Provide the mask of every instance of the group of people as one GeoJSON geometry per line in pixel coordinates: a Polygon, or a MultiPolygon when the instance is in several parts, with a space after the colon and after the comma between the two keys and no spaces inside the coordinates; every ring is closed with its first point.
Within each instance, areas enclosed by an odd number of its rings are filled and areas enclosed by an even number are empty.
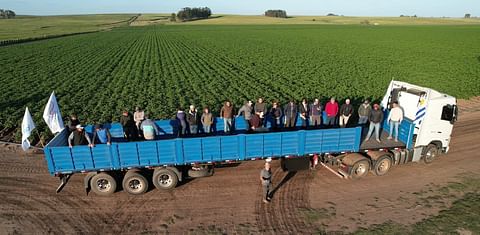
{"type": "MultiPolygon", "coordinates": [[[[225,101],[219,112],[219,117],[224,121],[224,133],[233,133],[234,118],[240,116],[244,117],[246,128],[249,132],[260,132],[267,131],[267,120],[269,120],[272,130],[277,131],[283,126],[288,129],[296,127],[297,117],[300,118],[303,128],[309,127],[316,128],[321,126],[332,127],[336,125],[338,119],[339,126],[343,128],[350,124],[351,118],[355,110],[349,98],[340,106],[333,96],[325,105],[320,104],[319,98],[310,103],[304,98],[298,106],[292,99],[282,108],[278,101],[273,101],[269,109],[263,98],[258,98],[257,102],[246,101],[236,113],[231,101],[225,101]],[[323,111],[327,115],[324,124],[322,116],[323,111]]],[[[124,133],[126,141],[144,140],[154,140],[162,131],[139,106],[132,115],[127,109],[123,111],[120,120],[124,133]]],[[[201,132],[208,134],[212,133],[212,127],[215,117],[207,106],[200,113],[194,105],[190,105],[188,110],[177,109],[175,118],[178,125],[177,136],[181,137],[188,134],[195,135],[201,132]]],[[[88,145],[92,146],[96,143],[111,144],[111,135],[107,128],[100,124],[95,125],[92,140],[85,131],[75,115],[71,115],[69,124],[70,134],[68,140],[69,146],[80,145],[88,145]]],[[[358,117],[358,125],[365,125],[369,122],[369,129],[365,141],[369,141],[374,131],[376,140],[380,143],[380,130],[384,117],[383,111],[379,104],[370,104],[369,100],[365,100],[357,109],[358,117]]],[[[398,140],[398,131],[399,125],[403,119],[403,112],[397,103],[393,103],[388,119],[390,123],[390,134],[388,138],[398,140]],[[394,138],[391,133],[395,133],[394,138]]]]}

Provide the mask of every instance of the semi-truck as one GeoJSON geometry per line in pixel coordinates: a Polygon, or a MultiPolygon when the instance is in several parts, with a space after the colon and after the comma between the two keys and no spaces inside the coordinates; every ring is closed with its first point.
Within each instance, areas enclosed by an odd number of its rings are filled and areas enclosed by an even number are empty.
{"type": "MultiPolygon", "coordinates": [[[[223,133],[223,119],[217,118],[213,126],[213,133],[178,137],[176,133],[179,125],[173,120],[158,120],[154,122],[162,130],[155,140],[126,142],[120,123],[113,123],[106,126],[110,131],[112,138],[112,144],[97,144],[93,147],[87,146],[67,146],[68,129],[61,131],[45,146],[44,153],[50,174],[61,178],[57,193],[61,191],[73,174],[81,173],[85,175],[84,186],[87,193],[91,191],[99,195],[109,195],[121,188],[128,193],[136,195],[145,193],[149,188],[151,183],[159,190],[172,190],[181,182],[188,178],[196,178],[214,175],[215,166],[243,161],[280,159],[283,170],[290,171],[310,168],[313,159],[340,177],[358,179],[364,177],[370,172],[378,176],[384,175],[395,165],[423,161],[430,164],[439,154],[448,152],[452,129],[458,114],[455,98],[431,89],[399,81],[391,81],[381,102],[381,107],[385,114],[381,134],[381,141],[371,140],[364,140],[368,126],[356,125],[345,128],[308,128],[284,129],[251,133],[246,131],[246,125],[242,116],[234,119],[234,133],[223,133]],[[398,141],[388,139],[389,130],[388,113],[394,101],[403,109],[404,118],[399,127],[398,141]]],[[[93,133],[93,125],[85,126],[87,133],[93,133]]],[[[267,128],[270,127],[271,118],[267,116],[267,128]]],[[[297,126],[302,122],[298,117],[297,126]]]]}

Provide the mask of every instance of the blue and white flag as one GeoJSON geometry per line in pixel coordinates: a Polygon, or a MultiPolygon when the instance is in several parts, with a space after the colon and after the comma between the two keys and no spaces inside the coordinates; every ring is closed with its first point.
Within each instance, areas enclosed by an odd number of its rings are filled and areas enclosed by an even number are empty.
{"type": "Polygon", "coordinates": [[[52,93],[45,108],[43,115],[43,118],[48,126],[52,133],[56,133],[62,131],[64,128],[64,126],[60,111],[58,105],[54,92],[52,92],[52,93]]]}
{"type": "Polygon", "coordinates": [[[22,148],[25,152],[26,151],[30,148],[30,143],[28,139],[28,138],[31,134],[32,131],[35,127],[35,125],[32,118],[27,106],[24,116],[21,127],[22,133],[22,148]]]}
{"type": "Polygon", "coordinates": [[[414,123],[416,127],[419,127],[421,124],[425,116],[427,108],[426,105],[426,100],[424,96],[422,96],[419,101],[418,108],[417,112],[416,113],[414,123]]]}

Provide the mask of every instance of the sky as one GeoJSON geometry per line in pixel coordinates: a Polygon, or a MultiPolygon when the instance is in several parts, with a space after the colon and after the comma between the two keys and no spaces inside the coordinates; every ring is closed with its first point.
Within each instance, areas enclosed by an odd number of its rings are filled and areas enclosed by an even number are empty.
{"type": "Polygon", "coordinates": [[[324,15],[331,13],[348,16],[386,16],[415,15],[423,17],[463,17],[467,12],[475,16],[480,16],[480,0],[0,0],[0,8],[12,10],[21,15],[57,15],[80,14],[117,13],[166,13],[177,12],[180,8],[188,6],[192,7],[209,6],[214,14],[230,14],[261,15],[266,9],[279,9],[286,10],[288,15],[324,15]]]}

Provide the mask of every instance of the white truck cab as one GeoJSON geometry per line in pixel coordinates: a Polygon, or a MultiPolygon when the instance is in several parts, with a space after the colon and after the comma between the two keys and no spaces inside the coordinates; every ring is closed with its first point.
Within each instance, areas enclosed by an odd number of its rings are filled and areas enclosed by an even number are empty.
{"type": "Polygon", "coordinates": [[[445,153],[449,151],[449,146],[453,125],[457,118],[458,112],[456,102],[456,98],[446,94],[444,94],[432,89],[410,84],[405,82],[397,81],[392,80],[381,103],[383,108],[390,109],[393,102],[397,102],[404,111],[404,117],[410,119],[415,123],[414,138],[414,155],[412,161],[419,161],[422,156],[428,154],[429,149],[434,148],[445,153]]]}

